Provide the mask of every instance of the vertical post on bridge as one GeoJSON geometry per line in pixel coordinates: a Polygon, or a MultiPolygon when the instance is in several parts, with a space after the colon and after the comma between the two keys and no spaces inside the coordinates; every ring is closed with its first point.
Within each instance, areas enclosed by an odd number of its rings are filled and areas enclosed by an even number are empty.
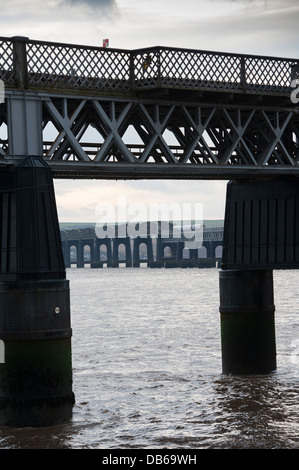
{"type": "Polygon", "coordinates": [[[228,183],[225,218],[222,262],[219,281],[222,355],[223,373],[230,374],[261,374],[268,373],[276,369],[276,356],[273,281],[273,269],[297,269],[299,265],[299,190],[297,177],[282,177],[272,179],[244,181],[232,181],[228,183]]]}
{"type": "Polygon", "coordinates": [[[27,60],[26,49],[26,45],[29,39],[28,37],[16,36],[12,38],[13,42],[13,58],[14,74],[17,87],[21,89],[27,89],[29,84],[28,75],[27,60]]]}
{"type": "Polygon", "coordinates": [[[23,427],[28,426],[33,427],[57,424],[71,419],[74,396],[72,388],[71,340],[69,284],[65,277],[65,271],[51,170],[42,159],[35,157],[28,157],[15,169],[0,172],[1,191],[0,198],[1,219],[0,286],[0,337],[5,346],[5,362],[0,364],[0,425],[23,427]]]}

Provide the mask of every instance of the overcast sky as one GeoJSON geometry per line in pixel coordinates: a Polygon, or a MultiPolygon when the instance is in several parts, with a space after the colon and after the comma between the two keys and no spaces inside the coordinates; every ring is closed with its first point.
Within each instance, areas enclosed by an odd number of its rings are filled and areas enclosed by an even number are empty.
{"type": "MultiPolygon", "coordinates": [[[[12,0],[8,1],[0,0],[0,18],[1,36],[9,36],[24,35],[32,39],[65,42],[97,46],[101,46],[103,38],[110,38],[110,47],[130,49],[157,45],[210,50],[291,57],[299,58],[299,0],[122,0],[12,0]]],[[[214,181],[139,181],[135,182],[93,181],[77,181],[73,182],[57,180],[55,184],[59,217],[61,222],[68,221],[97,222],[96,207],[102,204],[117,204],[119,197],[125,198],[128,205],[138,201],[148,205],[152,202],[203,203],[203,217],[209,219],[223,218],[225,198],[226,182],[214,181]]]]}

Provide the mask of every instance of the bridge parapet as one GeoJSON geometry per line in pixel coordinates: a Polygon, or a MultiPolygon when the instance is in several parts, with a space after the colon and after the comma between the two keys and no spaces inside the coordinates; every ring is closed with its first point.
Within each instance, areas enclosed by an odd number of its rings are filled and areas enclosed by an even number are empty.
{"type": "Polygon", "coordinates": [[[260,56],[164,47],[154,47],[132,50],[117,49],[32,40],[25,37],[0,37],[0,77],[8,86],[22,88],[78,89],[104,91],[129,92],[154,88],[177,88],[202,90],[288,95],[292,92],[291,83],[293,79],[299,77],[299,63],[298,59],[260,56]]]}

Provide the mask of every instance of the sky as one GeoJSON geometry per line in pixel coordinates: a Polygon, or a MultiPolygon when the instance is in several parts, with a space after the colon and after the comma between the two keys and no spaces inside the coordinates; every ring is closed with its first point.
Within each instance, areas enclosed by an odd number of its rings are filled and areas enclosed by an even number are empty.
{"type": "MultiPolygon", "coordinates": [[[[0,0],[0,19],[1,37],[26,36],[34,40],[43,40],[95,46],[102,46],[103,39],[109,38],[109,46],[115,48],[134,49],[159,45],[226,52],[256,54],[299,58],[299,0],[123,0],[9,0],[0,0]]],[[[222,219],[224,215],[226,187],[226,181],[153,181],[149,180],[133,181],[78,180],[74,181],[55,180],[55,190],[59,221],[64,222],[96,222],[103,205],[113,207],[116,215],[119,210],[120,200],[132,209],[137,202],[142,203],[149,214],[153,203],[174,204],[203,204],[203,219],[222,219]]]]}

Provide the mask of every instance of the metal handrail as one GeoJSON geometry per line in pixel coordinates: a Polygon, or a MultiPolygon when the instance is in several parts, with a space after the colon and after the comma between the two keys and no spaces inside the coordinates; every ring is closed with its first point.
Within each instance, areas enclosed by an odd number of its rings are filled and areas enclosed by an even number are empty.
{"type": "Polygon", "coordinates": [[[277,94],[289,94],[292,80],[299,77],[299,59],[233,53],[159,46],[131,50],[33,40],[21,37],[0,37],[0,79],[19,88],[39,87],[97,89],[120,91],[131,91],[150,88],[165,87],[277,94]]]}

